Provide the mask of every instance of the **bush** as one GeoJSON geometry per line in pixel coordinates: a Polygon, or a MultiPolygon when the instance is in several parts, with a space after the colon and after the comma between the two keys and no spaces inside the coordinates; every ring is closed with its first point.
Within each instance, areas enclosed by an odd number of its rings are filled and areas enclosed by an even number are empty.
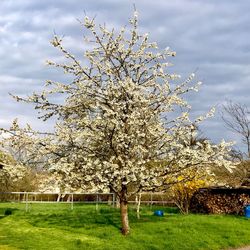
{"type": "Polygon", "coordinates": [[[4,213],[5,216],[11,215],[12,213],[12,209],[11,208],[7,208],[4,213]]]}
{"type": "Polygon", "coordinates": [[[188,214],[189,212],[190,205],[193,194],[200,188],[206,185],[204,180],[194,179],[190,181],[180,182],[176,184],[171,187],[172,197],[174,202],[179,209],[182,214],[188,214]]]}

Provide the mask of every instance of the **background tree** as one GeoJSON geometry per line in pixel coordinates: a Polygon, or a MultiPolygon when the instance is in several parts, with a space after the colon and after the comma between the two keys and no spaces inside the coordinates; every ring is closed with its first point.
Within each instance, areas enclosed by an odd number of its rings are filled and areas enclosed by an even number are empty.
{"type": "Polygon", "coordinates": [[[228,101],[226,105],[223,105],[222,110],[222,118],[225,124],[231,131],[235,133],[241,137],[242,141],[246,146],[247,152],[247,156],[249,159],[250,155],[250,120],[249,115],[250,117],[250,112],[249,108],[245,105],[240,103],[235,103],[231,101],[228,101]]]}
{"type": "Polygon", "coordinates": [[[128,212],[128,198],[132,195],[147,189],[158,188],[164,183],[169,182],[184,170],[196,166],[205,167],[212,162],[230,169],[233,164],[225,158],[229,150],[230,143],[223,142],[217,145],[211,145],[209,140],[202,144],[198,142],[194,148],[189,146],[189,131],[193,131],[194,125],[211,116],[212,112],[203,117],[199,117],[192,123],[189,118],[190,107],[184,97],[187,92],[196,91],[199,84],[192,86],[193,73],[185,82],[177,83],[178,75],[167,73],[169,64],[165,59],[176,54],[168,48],[163,51],[158,51],[156,43],[148,42],[148,34],[142,35],[138,33],[136,12],[130,21],[131,31],[124,28],[118,31],[113,30],[107,30],[105,26],[96,27],[94,19],[85,18],[82,24],[87,30],[90,37],[85,38],[91,42],[91,50],[84,52],[85,57],[83,63],[63,47],[61,38],[55,36],[51,43],[62,52],[66,59],[65,63],[48,62],[47,64],[63,69],[65,73],[73,75],[73,81],[68,83],[59,83],[51,80],[47,81],[47,88],[41,93],[37,93],[26,99],[15,97],[17,101],[23,101],[34,104],[41,113],[41,118],[45,121],[51,117],[58,117],[54,132],[48,133],[41,133],[32,130],[30,126],[20,128],[16,121],[8,132],[11,136],[7,140],[13,146],[22,143],[31,149],[26,152],[36,160],[45,160],[48,165],[53,166],[53,170],[65,176],[64,180],[68,185],[82,187],[91,186],[101,189],[107,187],[119,197],[122,227],[122,233],[126,235],[129,231],[128,212]],[[53,96],[61,94],[64,100],[60,103],[53,102],[53,96]],[[164,164],[156,164],[166,159],[164,164]]]}
{"type": "Polygon", "coordinates": [[[234,151],[234,157],[241,159],[241,163],[235,172],[237,183],[237,185],[240,181],[242,185],[249,185],[250,181],[250,171],[249,167],[250,151],[250,112],[249,108],[245,105],[240,103],[235,103],[229,100],[226,105],[223,105],[222,110],[222,118],[227,128],[241,137],[243,143],[246,147],[246,153],[234,151]]]}
{"type": "MultiPolygon", "coordinates": [[[[0,188],[1,192],[12,191],[16,191],[16,190],[21,183],[23,181],[24,181],[28,173],[27,169],[23,166],[19,164],[12,157],[12,156],[2,151],[0,151],[0,188]]],[[[25,188],[24,184],[22,188],[25,188]]]]}
{"type": "Polygon", "coordinates": [[[222,168],[217,168],[216,166],[212,167],[212,170],[214,174],[214,180],[213,185],[220,186],[233,187],[248,186],[250,185],[249,178],[250,168],[250,164],[248,160],[243,160],[242,158],[240,162],[234,169],[233,168],[231,173],[222,168]]]}

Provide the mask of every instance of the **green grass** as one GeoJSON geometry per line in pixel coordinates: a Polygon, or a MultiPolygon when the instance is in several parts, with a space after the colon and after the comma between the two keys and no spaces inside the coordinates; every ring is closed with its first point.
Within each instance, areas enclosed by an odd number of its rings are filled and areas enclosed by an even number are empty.
{"type": "Polygon", "coordinates": [[[71,212],[69,204],[31,204],[29,212],[25,212],[25,204],[20,204],[2,203],[0,206],[0,249],[12,250],[23,249],[38,250],[42,249],[51,250],[65,249],[70,250],[80,249],[89,250],[104,249],[108,250],[121,249],[138,250],[142,249],[155,250],[157,249],[162,250],[206,250],[225,249],[250,244],[250,221],[243,217],[237,216],[195,215],[183,215],[176,213],[176,209],[164,208],[166,216],[162,217],[153,216],[153,212],[147,207],[143,207],[141,219],[137,219],[134,209],[130,209],[129,214],[131,229],[131,234],[125,237],[120,234],[120,224],[119,211],[111,207],[104,205],[99,207],[99,211],[96,213],[94,205],[75,205],[74,210],[71,212]],[[10,215],[4,215],[7,208],[12,211],[10,215]]]}

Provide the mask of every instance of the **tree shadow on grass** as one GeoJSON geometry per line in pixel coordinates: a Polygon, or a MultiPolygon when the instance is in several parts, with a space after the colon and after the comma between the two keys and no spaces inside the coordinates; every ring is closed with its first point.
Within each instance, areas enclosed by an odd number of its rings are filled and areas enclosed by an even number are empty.
{"type": "MultiPolygon", "coordinates": [[[[27,218],[30,224],[36,227],[48,227],[66,228],[70,230],[70,228],[75,229],[80,229],[80,228],[88,230],[93,228],[97,229],[101,227],[110,226],[120,230],[121,229],[120,210],[115,208],[100,208],[97,212],[92,208],[82,208],[71,211],[61,211],[59,210],[55,212],[34,214],[28,214],[24,216],[27,218]]],[[[159,221],[163,221],[166,219],[157,217],[153,215],[153,210],[149,211],[146,207],[145,210],[142,210],[141,218],[137,219],[136,211],[133,209],[129,209],[129,219],[131,224],[143,223],[159,221]]],[[[166,208],[166,213],[170,212],[166,208]]],[[[175,210],[171,210],[171,212],[175,212],[175,210]]]]}
{"type": "Polygon", "coordinates": [[[105,210],[101,209],[98,211],[78,212],[70,211],[67,213],[61,213],[41,214],[37,214],[28,217],[28,222],[34,226],[41,227],[59,227],[82,228],[89,229],[91,228],[109,225],[114,227],[120,229],[120,220],[119,213],[115,210],[110,211],[109,209],[105,210]]]}

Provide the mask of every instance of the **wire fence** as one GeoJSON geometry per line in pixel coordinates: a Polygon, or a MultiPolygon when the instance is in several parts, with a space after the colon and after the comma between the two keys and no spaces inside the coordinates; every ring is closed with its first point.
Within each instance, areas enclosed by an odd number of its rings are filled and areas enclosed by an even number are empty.
{"type": "Polygon", "coordinates": [[[97,210],[99,204],[108,204],[115,207],[115,193],[53,193],[31,192],[0,192],[0,202],[22,203],[26,203],[26,211],[30,210],[28,205],[36,203],[40,204],[57,203],[65,203],[70,204],[71,209],[73,210],[74,204],[78,203],[82,203],[95,204],[97,210]]]}
{"type": "MultiPolygon", "coordinates": [[[[25,210],[28,211],[31,204],[50,204],[48,203],[57,204],[62,203],[69,204],[71,210],[75,209],[74,208],[74,204],[95,204],[96,210],[98,210],[98,206],[102,204],[107,204],[111,206],[116,207],[118,200],[114,193],[73,193],[63,192],[65,193],[47,192],[0,192],[0,202],[21,203],[25,203],[25,210]]],[[[140,203],[144,205],[148,205],[152,208],[153,205],[170,206],[174,206],[174,203],[170,197],[168,193],[150,193],[141,193],[140,203]]],[[[138,204],[138,195],[135,195],[130,198],[128,202],[131,204],[138,204]]]]}

